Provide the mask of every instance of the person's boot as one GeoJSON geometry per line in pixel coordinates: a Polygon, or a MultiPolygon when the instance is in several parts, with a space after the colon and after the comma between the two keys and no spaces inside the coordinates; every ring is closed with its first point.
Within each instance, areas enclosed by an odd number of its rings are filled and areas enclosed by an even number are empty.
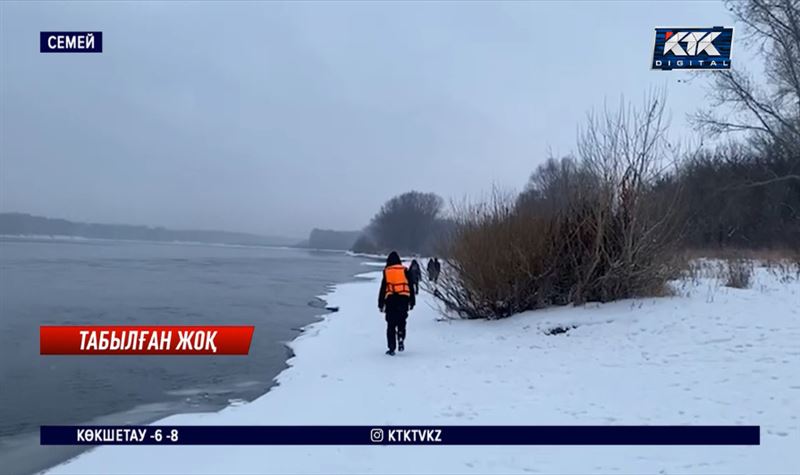
{"type": "Polygon", "coordinates": [[[391,356],[395,355],[395,351],[391,349],[388,350],[384,353],[391,356]]]}
{"type": "Polygon", "coordinates": [[[398,351],[403,352],[404,350],[404,340],[402,339],[401,338],[398,342],[398,351]]]}

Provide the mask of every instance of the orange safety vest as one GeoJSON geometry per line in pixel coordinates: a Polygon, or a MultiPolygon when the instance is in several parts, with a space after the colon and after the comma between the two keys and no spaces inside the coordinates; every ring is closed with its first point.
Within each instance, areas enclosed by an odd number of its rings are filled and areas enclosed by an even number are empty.
{"type": "Polygon", "coordinates": [[[384,271],[385,281],[386,279],[385,297],[394,294],[410,297],[411,291],[406,275],[406,268],[401,264],[386,267],[384,271]]]}

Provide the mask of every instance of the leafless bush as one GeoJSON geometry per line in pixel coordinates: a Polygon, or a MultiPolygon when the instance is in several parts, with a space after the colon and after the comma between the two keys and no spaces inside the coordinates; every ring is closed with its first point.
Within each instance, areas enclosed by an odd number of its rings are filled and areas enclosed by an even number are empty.
{"type": "Polygon", "coordinates": [[[780,282],[785,283],[800,279],[800,251],[786,248],[762,249],[732,248],[716,248],[712,249],[690,249],[682,252],[688,265],[682,276],[687,280],[696,284],[699,278],[712,278],[726,283],[729,279],[729,262],[734,262],[733,267],[738,267],[737,261],[749,261],[751,268],[762,267],[780,282]]]}
{"type": "Polygon", "coordinates": [[[456,227],[442,252],[445,257],[445,265],[439,279],[436,295],[452,310],[467,318],[486,316],[494,318],[501,318],[523,310],[547,305],[552,295],[551,290],[555,251],[551,221],[545,217],[525,216],[517,213],[513,198],[495,191],[487,201],[479,204],[465,204],[455,210],[456,227]]]}
{"type": "Polygon", "coordinates": [[[728,259],[725,268],[725,285],[728,287],[743,289],[750,288],[752,284],[752,280],[754,272],[754,265],[752,260],[742,258],[728,259]]]}
{"type": "Polygon", "coordinates": [[[655,96],[648,99],[644,108],[639,110],[623,105],[617,113],[605,112],[601,119],[592,115],[578,143],[578,158],[549,162],[532,176],[529,189],[513,203],[509,197],[496,193],[484,203],[463,206],[455,211],[457,226],[443,253],[447,263],[438,296],[449,308],[468,318],[500,318],[522,311],[550,305],[603,301],[646,295],[664,295],[667,281],[680,275],[674,251],[678,236],[678,189],[665,179],[668,165],[662,97],[655,96]]]}
{"type": "Polygon", "coordinates": [[[771,257],[760,261],[769,273],[782,283],[788,283],[796,280],[800,280],[800,250],[783,250],[780,254],[776,254],[776,257],[771,257]]]}

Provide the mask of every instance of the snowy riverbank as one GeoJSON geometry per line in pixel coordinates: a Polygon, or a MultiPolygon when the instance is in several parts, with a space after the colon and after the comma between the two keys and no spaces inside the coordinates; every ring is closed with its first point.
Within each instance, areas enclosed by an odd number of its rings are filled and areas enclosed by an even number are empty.
{"type": "Polygon", "coordinates": [[[385,324],[376,307],[377,284],[373,279],[339,285],[324,299],[341,310],[312,325],[291,345],[297,355],[277,379],[280,385],[252,403],[227,408],[217,413],[172,416],[158,423],[177,425],[204,424],[354,424],[358,425],[605,424],[752,424],[762,426],[760,447],[460,447],[456,446],[242,447],[100,447],[50,471],[54,474],[93,473],[448,473],[460,472],[602,473],[798,473],[800,467],[800,282],[783,283],[759,268],[753,290],[728,289],[706,279],[686,286],[681,297],[627,301],[576,308],[558,308],[519,315],[500,321],[440,321],[432,298],[425,293],[408,321],[407,351],[394,357],[383,356],[385,324]],[[574,326],[566,333],[547,335],[548,329],[574,326]]]}

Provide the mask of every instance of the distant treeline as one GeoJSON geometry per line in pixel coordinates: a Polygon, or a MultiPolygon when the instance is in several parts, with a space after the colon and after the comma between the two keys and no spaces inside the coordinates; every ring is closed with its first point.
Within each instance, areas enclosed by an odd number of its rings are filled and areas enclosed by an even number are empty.
{"type": "Polygon", "coordinates": [[[391,251],[398,251],[404,255],[423,254],[434,255],[442,239],[453,226],[453,222],[443,217],[443,199],[436,194],[410,191],[391,198],[380,209],[365,228],[359,231],[340,231],[314,228],[311,232],[308,240],[298,243],[297,247],[318,249],[347,250],[360,253],[377,254],[386,254],[391,251]]]}
{"type": "Polygon", "coordinates": [[[794,142],[794,150],[786,154],[778,150],[760,150],[740,144],[732,144],[705,151],[684,162],[677,173],[661,185],[679,188],[685,198],[687,217],[683,235],[685,247],[700,249],[742,248],[753,249],[800,249],[800,143],[794,142]]]}
{"type": "Polygon", "coordinates": [[[0,213],[0,235],[20,235],[65,236],[101,239],[124,240],[159,241],[171,242],[176,241],[249,245],[282,246],[294,244],[296,241],[289,238],[256,235],[246,233],[206,230],[173,230],[160,227],[154,227],[134,225],[103,224],[76,222],[60,219],[42,217],[21,213],[0,213]]]}
{"type": "Polygon", "coordinates": [[[453,226],[453,222],[442,217],[443,201],[437,194],[412,191],[393,197],[384,204],[352,246],[352,251],[366,253],[387,253],[393,250],[406,254],[436,254],[440,243],[453,226]]]}

